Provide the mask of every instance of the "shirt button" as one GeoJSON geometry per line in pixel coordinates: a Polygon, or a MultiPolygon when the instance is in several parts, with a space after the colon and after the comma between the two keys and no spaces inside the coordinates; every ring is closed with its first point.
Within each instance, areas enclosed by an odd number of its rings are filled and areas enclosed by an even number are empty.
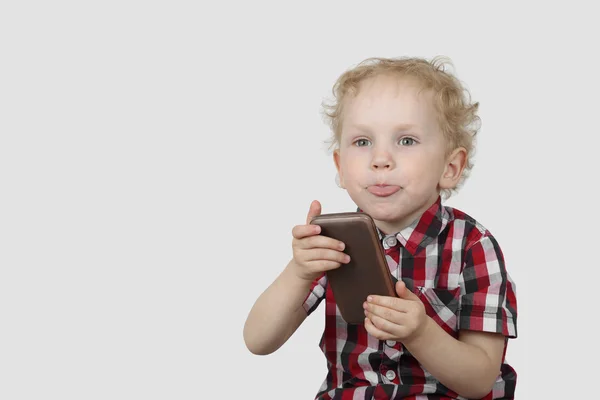
{"type": "Polygon", "coordinates": [[[386,343],[389,347],[391,347],[395,346],[396,342],[392,340],[387,340],[386,343]]]}
{"type": "Polygon", "coordinates": [[[396,373],[394,371],[390,370],[388,370],[385,375],[386,375],[387,379],[390,379],[388,380],[393,381],[395,379],[396,375],[396,373]]]}
{"type": "Polygon", "coordinates": [[[397,239],[393,236],[389,236],[391,237],[386,238],[386,244],[390,247],[394,247],[397,243],[397,239]]]}

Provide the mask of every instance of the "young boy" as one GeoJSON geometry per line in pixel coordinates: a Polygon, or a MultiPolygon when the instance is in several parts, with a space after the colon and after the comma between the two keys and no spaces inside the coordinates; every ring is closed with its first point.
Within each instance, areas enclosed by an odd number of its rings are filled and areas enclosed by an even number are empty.
{"type": "Polygon", "coordinates": [[[347,324],[340,315],[327,280],[326,271],[343,267],[349,260],[342,243],[319,234],[319,227],[308,224],[322,210],[318,201],[312,201],[305,224],[293,227],[293,258],[279,276],[259,297],[250,312],[244,328],[244,339],[249,350],[256,354],[269,354],[283,345],[310,313],[325,299],[325,328],[320,346],[327,360],[328,374],[317,394],[316,399],[513,399],[517,374],[504,360],[508,338],[515,338],[517,311],[515,286],[506,270],[501,249],[491,233],[467,214],[442,204],[442,197],[448,196],[461,185],[470,170],[478,119],[478,103],[469,103],[468,95],[457,79],[445,70],[443,59],[400,58],[396,59],[369,59],[340,76],[334,87],[335,102],[327,108],[333,132],[334,161],[339,175],[339,186],[345,189],[360,211],[371,215],[378,228],[398,297],[370,296],[364,301],[365,324],[347,324]]]}

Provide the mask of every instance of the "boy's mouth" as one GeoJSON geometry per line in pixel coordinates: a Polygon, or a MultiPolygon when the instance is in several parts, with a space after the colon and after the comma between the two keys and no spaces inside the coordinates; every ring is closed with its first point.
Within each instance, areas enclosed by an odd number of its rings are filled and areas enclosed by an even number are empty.
{"type": "Polygon", "coordinates": [[[395,193],[400,190],[400,186],[392,185],[379,184],[377,185],[372,185],[367,187],[367,190],[372,194],[379,197],[386,197],[391,195],[395,193]]]}

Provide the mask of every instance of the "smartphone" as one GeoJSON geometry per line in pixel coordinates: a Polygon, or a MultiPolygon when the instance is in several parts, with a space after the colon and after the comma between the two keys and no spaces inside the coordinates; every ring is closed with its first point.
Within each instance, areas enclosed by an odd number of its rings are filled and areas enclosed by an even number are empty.
{"type": "Polygon", "coordinates": [[[346,212],[342,213],[323,214],[315,217],[309,223],[321,226],[321,235],[337,239],[345,244],[344,252],[352,258],[348,264],[343,264],[338,268],[327,272],[328,281],[341,314],[345,321],[351,324],[363,324],[365,318],[363,304],[369,294],[397,297],[382,245],[374,221],[368,214],[361,212],[346,212]]]}

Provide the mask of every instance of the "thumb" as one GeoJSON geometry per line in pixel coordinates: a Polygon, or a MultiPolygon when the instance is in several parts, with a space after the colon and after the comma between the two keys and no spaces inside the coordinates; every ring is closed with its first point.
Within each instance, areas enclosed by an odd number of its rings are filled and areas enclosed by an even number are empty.
{"type": "Polygon", "coordinates": [[[411,290],[407,288],[405,283],[403,281],[399,280],[396,284],[396,291],[398,296],[403,299],[408,300],[418,300],[418,296],[411,291],[411,290]]]}
{"type": "Polygon", "coordinates": [[[306,224],[310,224],[311,220],[315,217],[321,214],[321,205],[319,201],[315,200],[310,204],[309,212],[308,212],[306,224]]]}

